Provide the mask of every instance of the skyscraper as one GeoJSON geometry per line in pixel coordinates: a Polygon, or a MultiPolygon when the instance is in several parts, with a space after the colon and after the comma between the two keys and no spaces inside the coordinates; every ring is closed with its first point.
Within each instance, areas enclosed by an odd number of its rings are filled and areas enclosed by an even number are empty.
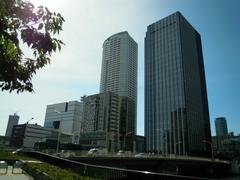
{"type": "Polygon", "coordinates": [[[121,130],[127,134],[131,132],[133,136],[136,132],[136,120],[137,86],[137,43],[133,39],[128,33],[129,32],[125,31],[113,35],[106,39],[103,44],[102,67],[101,72],[100,93],[111,92],[123,98],[127,108],[126,111],[133,112],[135,113],[135,115],[131,115],[132,119],[125,119],[121,116],[120,124],[123,124],[124,120],[126,122],[125,130],[121,130]],[[129,131],[128,123],[135,125],[129,131]],[[128,98],[128,100],[125,99],[128,98]]]}
{"type": "Polygon", "coordinates": [[[124,31],[113,35],[106,39],[103,45],[102,67],[101,72],[100,93],[107,92],[112,92],[120,96],[130,97],[135,103],[137,100],[137,43],[133,39],[128,33],[129,32],[124,31]]]}
{"type": "Polygon", "coordinates": [[[183,155],[187,154],[194,155],[204,154],[210,150],[211,137],[209,115],[205,77],[201,41],[200,35],[182,15],[179,11],[148,26],[145,39],[145,127],[146,145],[147,151],[156,151],[160,153],[182,154],[183,155]]]}
{"type": "Polygon", "coordinates": [[[15,112],[14,115],[9,115],[8,123],[6,131],[5,136],[10,137],[11,137],[12,133],[12,130],[14,125],[18,125],[19,119],[19,117],[15,112]]]}
{"type": "Polygon", "coordinates": [[[228,132],[226,118],[224,117],[219,117],[215,119],[215,126],[216,132],[216,136],[221,136],[228,135],[228,132]]]}

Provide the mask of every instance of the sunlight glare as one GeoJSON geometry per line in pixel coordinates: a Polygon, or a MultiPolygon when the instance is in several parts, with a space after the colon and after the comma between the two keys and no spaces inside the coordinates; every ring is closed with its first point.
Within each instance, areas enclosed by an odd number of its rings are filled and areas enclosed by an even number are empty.
{"type": "Polygon", "coordinates": [[[29,0],[35,7],[42,6],[40,5],[45,6],[51,11],[54,11],[59,10],[63,7],[65,0],[29,0]]]}

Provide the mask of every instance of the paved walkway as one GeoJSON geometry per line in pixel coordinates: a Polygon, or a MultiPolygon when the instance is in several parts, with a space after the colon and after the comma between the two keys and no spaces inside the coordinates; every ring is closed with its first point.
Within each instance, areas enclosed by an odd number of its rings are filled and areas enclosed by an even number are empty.
{"type": "Polygon", "coordinates": [[[8,166],[8,170],[7,174],[2,175],[1,173],[0,178],[0,180],[33,180],[35,179],[26,174],[22,174],[22,169],[18,168],[20,169],[15,168],[14,173],[20,173],[18,174],[12,174],[12,166],[8,166]]]}

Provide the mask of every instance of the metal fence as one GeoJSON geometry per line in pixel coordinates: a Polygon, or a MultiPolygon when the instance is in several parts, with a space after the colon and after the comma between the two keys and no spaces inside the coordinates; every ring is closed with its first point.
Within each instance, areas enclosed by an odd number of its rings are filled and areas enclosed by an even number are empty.
{"type": "Polygon", "coordinates": [[[116,179],[120,180],[125,179],[157,179],[166,180],[185,179],[197,179],[202,180],[206,178],[191,177],[178,175],[173,175],[161,173],[157,173],[146,171],[142,171],[126,169],[119,168],[113,167],[99,166],[97,165],[83,164],[84,166],[83,170],[82,168],[77,170],[80,174],[91,177],[99,179],[116,179]]]}

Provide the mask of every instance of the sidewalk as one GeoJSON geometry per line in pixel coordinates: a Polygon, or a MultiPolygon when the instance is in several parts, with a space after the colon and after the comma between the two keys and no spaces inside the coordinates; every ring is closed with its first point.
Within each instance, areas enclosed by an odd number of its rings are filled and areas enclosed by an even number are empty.
{"type": "MultiPolygon", "coordinates": [[[[8,166],[8,170],[7,174],[1,175],[0,176],[0,180],[34,180],[34,178],[29,176],[30,175],[24,174],[12,174],[12,166],[8,166]]],[[[14,172],[17,173],[21,173],[22,171],[22,169],[15,169],[14,172]]]]}

